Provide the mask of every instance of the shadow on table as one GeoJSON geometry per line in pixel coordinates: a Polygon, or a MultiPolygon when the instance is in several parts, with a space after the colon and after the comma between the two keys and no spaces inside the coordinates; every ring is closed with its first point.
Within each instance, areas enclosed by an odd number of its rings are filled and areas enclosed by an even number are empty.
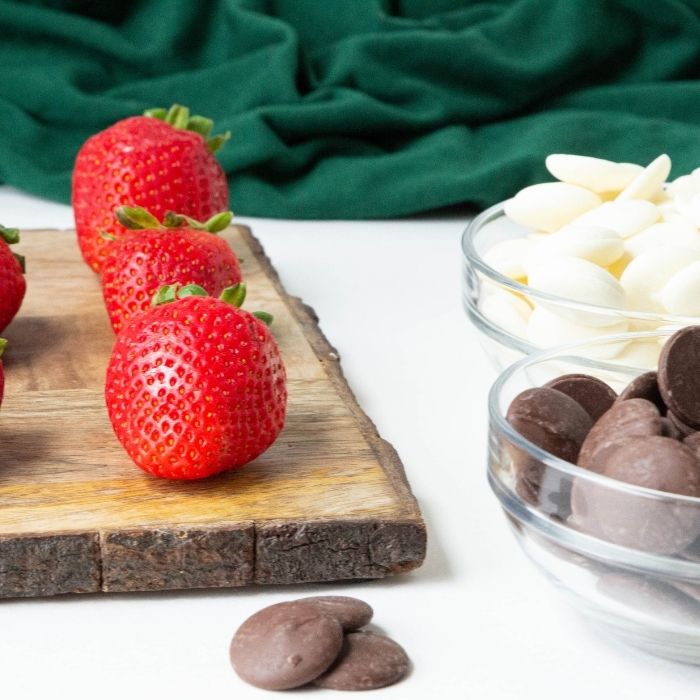
{"type": "Polygon", "coordinates": [[[28,474],[50,453],[52,440],[54,436],[52,429],[27,429],[19,428],[15,425],[10,427],[0,422],[0,448],[2,452],[2,459],[0,459],[0,485],[3,481],[4,476],[8,481],[11,477],[14,483],[23,478],[28,478],[28,474]]]}

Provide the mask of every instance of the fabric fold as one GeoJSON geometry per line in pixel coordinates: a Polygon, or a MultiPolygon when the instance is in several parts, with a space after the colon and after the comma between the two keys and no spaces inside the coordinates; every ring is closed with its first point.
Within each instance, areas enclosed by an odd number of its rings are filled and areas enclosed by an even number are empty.
{"type": "Polygon", "coordinates": [[[215,119],[218,130],[231,130],[233,137],[218,156],[229,177],[232,207],[238,214],[298,218],[376,218],[409,215],[460,203],[483,207],[508,197],[523,186],[547,179],[543,158],[550,152],[571,152],[645,164],[662,151],[672,156],[675,176],[700,166],[700,3],[696,0],[658,0],[652,5],[631,0],[362,0],[323,2],[316,0],[202,0],[196,3],[147,0],[130,3],[83,0],[0,0],[0,111],[0,182],[60,201],[69,201],[72,163],[83,140],[117,120],[152,107],[178,102],[215,119]]]}

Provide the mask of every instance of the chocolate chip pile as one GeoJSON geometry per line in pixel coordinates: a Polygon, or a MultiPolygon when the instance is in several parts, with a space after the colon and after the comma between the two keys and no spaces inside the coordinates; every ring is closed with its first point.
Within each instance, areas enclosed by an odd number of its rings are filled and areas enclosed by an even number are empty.
{"type": "MultiPolygon", "coordinates": [[[[618,395],[603,381],[583,373],[560,376],[542,387],[529,389],[516,396],[507,411],[507,421],[525,438],[549,453],[598,474],[634,485],[682,496],[700,497],[700,325],[679,330],[664,345],[656,372],[648,372],[637,377],[618,395]]],[[[700,506],[680,500],[647,498],[590,479],[572,478],[569,489],[561,487],[562,478],[559,474],[557,498],[552,498],[555,488],[546,483],[549,473],[546,464],[518,449],[510,449],[516,474],[516,490],[528,502],[541,505],[545,489],[550,500],[558,501],[556,515],[578,529],[621,545],[661,554],[679,553],[700,535],[700,506]]]]}
{"type": "Polygon", "coordinates": [[[231,662],[238,675],[245,681],[257,687],[270,690],[284,690],[311,684],[318,687],[339,690],[371,690],[394,684],[408,674],[409,660],[403,648],[388,637],[360,629],[369,623],[374,612],[368,604],[355,598],[338,596],[318,596],[281,603],[264,608],[247,619],[239,628],[233,638],[230,649],[231,662]]]}

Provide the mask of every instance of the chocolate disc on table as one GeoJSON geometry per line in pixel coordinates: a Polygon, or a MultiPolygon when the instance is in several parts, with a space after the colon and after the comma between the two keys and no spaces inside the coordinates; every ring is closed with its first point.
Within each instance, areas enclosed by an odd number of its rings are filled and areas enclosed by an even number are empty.
{"type": "Polygon", "coordinates": [[[675,417],[688,426],[695,429],[700,428],[700,326],[690,326],[677,331],[664,345],[659,358],[658,381],[660,391],[664,401],[675,417]]]}
{"type": "Polygon", "coordinates": [[[611,479],[608,483],[595,481],[580,477],[574,479],[571,492],[572,525],[583,532],[619,545],[657,554],[675,554],[687,548],[700,534],[700,512],[695,504],[672,498],[645,497],[635,491],[627,491],[622,484],[615,484],[613,480],[668,493],[696,497],[700,496],[700,462],[691,449],[678,441],[662,436],[635,437],[610,446],[596,458],[596,471],[611,479]]]}
{"type": "Polygon", "coordinates": [[[230,650],[231,663],[239,676],[245,681],[257,687],[270,690],[280,690],[298,687],[308,683],[328,669],[340,652],[343,642],[343,629],[336,618],[319,613],[314,605],[289,602],[264,608],[250,617],[239,627],[232,640],[230,650]]]}
{"type": "Polygon", "coordinates": [[[584,374],[568,374],[557,377],[543,386],[562,392],[579,403],[586,411],[594,422],[610,408],[617,398],[615,391],[603,381],[592,376],[584,374]]]}
{"type": "MultiPolygon", "coordinates": [[[[527,389],[514,398],[509,407],[506,416],[507,420],[519,434],[545,451],[564,460],[575,463],[582,443],[591,427],[592,421],[585,409],[577,402],[562,392],[546,387],[527,389]]],[[[540,502],[540,489],[546,466],[539,460],[522,449],[509,443],[506,449],[510,452],[516,479],[516,489],[519,495],[529,503],[536,504],[540,502]]],[[[555,498],[566,501],[564,510],[568,513],[568,493],[555,498]]],[[[554,502],[550,505],[556,511],[561,510],[563,506],[554,502]]],[[[552,501],[553,493],[547,496],[552,501]]]]}
{"type": "Polygon", "coordinates": [[[664,434],[665,426],[655,405],[644,399],[631,399],[617,402],[595,423],[583,442],[578,459],[579,466],[596,471],[601,471],[596,465],[596,453],[605,450],[627,438],[660,435],[664,434]]]}
{"type": "Polygon", "coordinates": [[[377,689],[396,683],[406,675],[409,669],[409,659],[401,646],[387,637],[367,631],[349,632],[345,637],[343,647],[337,660],[328,671],[313,681],[313,685],[327,689],[356,691],[377,689]]]}
{"type": "Polygon", "coordinates": [[[641,398],[651,402],[658,408],[661,415],[665,415],[667,409],[662,397],[659,389],[656,371],[649,371],[638,376],[630,382],[617,398],[618,402],[634,398],[641,398]]]}
{"type": "Polygon", "coordinates": [[[300,605],[307,605],[315,607],[319,613],[335,618],[341,625],[344,631],[353,631],[365,626],[370,622],[373,616],[373,608],[363,601],[352,597],[342,596],[314,596],[295,600],[294,603],[300,605]]]}

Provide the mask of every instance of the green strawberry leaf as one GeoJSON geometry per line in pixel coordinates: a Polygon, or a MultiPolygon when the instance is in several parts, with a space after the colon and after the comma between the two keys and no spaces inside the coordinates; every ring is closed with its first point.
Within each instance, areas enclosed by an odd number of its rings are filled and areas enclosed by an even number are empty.
{"type": "Polygon", "coordinates": [[[15,228],[6,228],[0,224],[0,237],[9,245],[15,244],[19,242],[20,238],[19,233],[19,229],[15,228]]]}
{"type": "Polygon", "coordinates": [[[245,299],[247,293],[247,289],[245,283],[241,283],[225,288],[220,294],[219,299],[236,307],[241,307],[245,299]]]}
{"type": "MultiPolygon", "coordinates": [[[[177,284],[161,286],[153,297],[151,305],[156,306],[173,302],[179,299],[183,299],[190,296],[208,297],[209,295],[205,289],[199,285],[195,284],[189,284],[181,287],[177,284]]],[[[242,282],[223,289],[218,299],[239,309],[245,300],[247,291],[246,284],[242,282]]],[[[273,320],[273,316],[265,311],[256,311],[251,314],[259,320],[269,326],[273,320]]]]}
{"type": "Polygon", "coordinates": [[[262,311],[256,311],[251,314],[264,323],[269,327],[272,322],[274,317],[270,314],[266,312],[262,311]]]}
{"type": "Polygon", "coordinates": [[[155,118],[165,122],[167,115],[167,110],[164,108],[152,108],[144,111],[143,114],[145,116],[155,118]]]}
{"type": "Polygon", "coordinates": [[[173,104],[168,111],[165,120],[169,124],[178,129],[186,129],[189,121],[190,115],[188,108],[177,104],[173,104]]]}
{"type": "Polygon", "coordinates": [[[151,302],[151,306],[157,306],[175,301],[177,296],[178,284],[168,285],[160,287],[154,295],[151,302]]]}
{"type": "Polygon", "coordinates": [[[225,229],[230,225],[234,215],[232,211],[225,211],[216,214],[202,224],[203,229],[211,233],[217,233],[225,229]]]}
{"type": "Polygon", "coordinates": [[[19,264],[22,272],[24,275],[26,272],[26,260],[25,256],[18,254],[14,253],[13,255],[19,264]]]}
{"type": "Polygon", "coordinates": [[[155,216],[142,207],[134,206],[125,206],[120,206],[115,209],[115,217],[121,225],[128,229],[148,229],[161,228],[161,224],[155,216]]]}
{"type": "Polygon", "coordinates": [[[222,134],[216,135],[213,137],[207,139],[207,145],[210,152],[214,153],[218,151],[231,137],[231,131],[227,131],[222,134]]]}
{"type": "Polygon", "coordinates": [[[172,211],[167,211],[163,219],[163,225],[167,228],[177,228],[182,226],[186,224],[187,222],[185,217],[172,211]]]}
{"type": "Polygon", "coordinates": [[[205,289],[199,285],[192,284],[182,286],[177,292],[177,298],[182,299],[191,296],[196,296],[205,297],[210,296],[205,289]]]}
{"type": "Polygon", "coordinates": [[[205,139],[207,139],[213,128],[214,122],[210,119],[197,114],[189,118],[186,128],[188,130],[200,134],[205,139]]]}

